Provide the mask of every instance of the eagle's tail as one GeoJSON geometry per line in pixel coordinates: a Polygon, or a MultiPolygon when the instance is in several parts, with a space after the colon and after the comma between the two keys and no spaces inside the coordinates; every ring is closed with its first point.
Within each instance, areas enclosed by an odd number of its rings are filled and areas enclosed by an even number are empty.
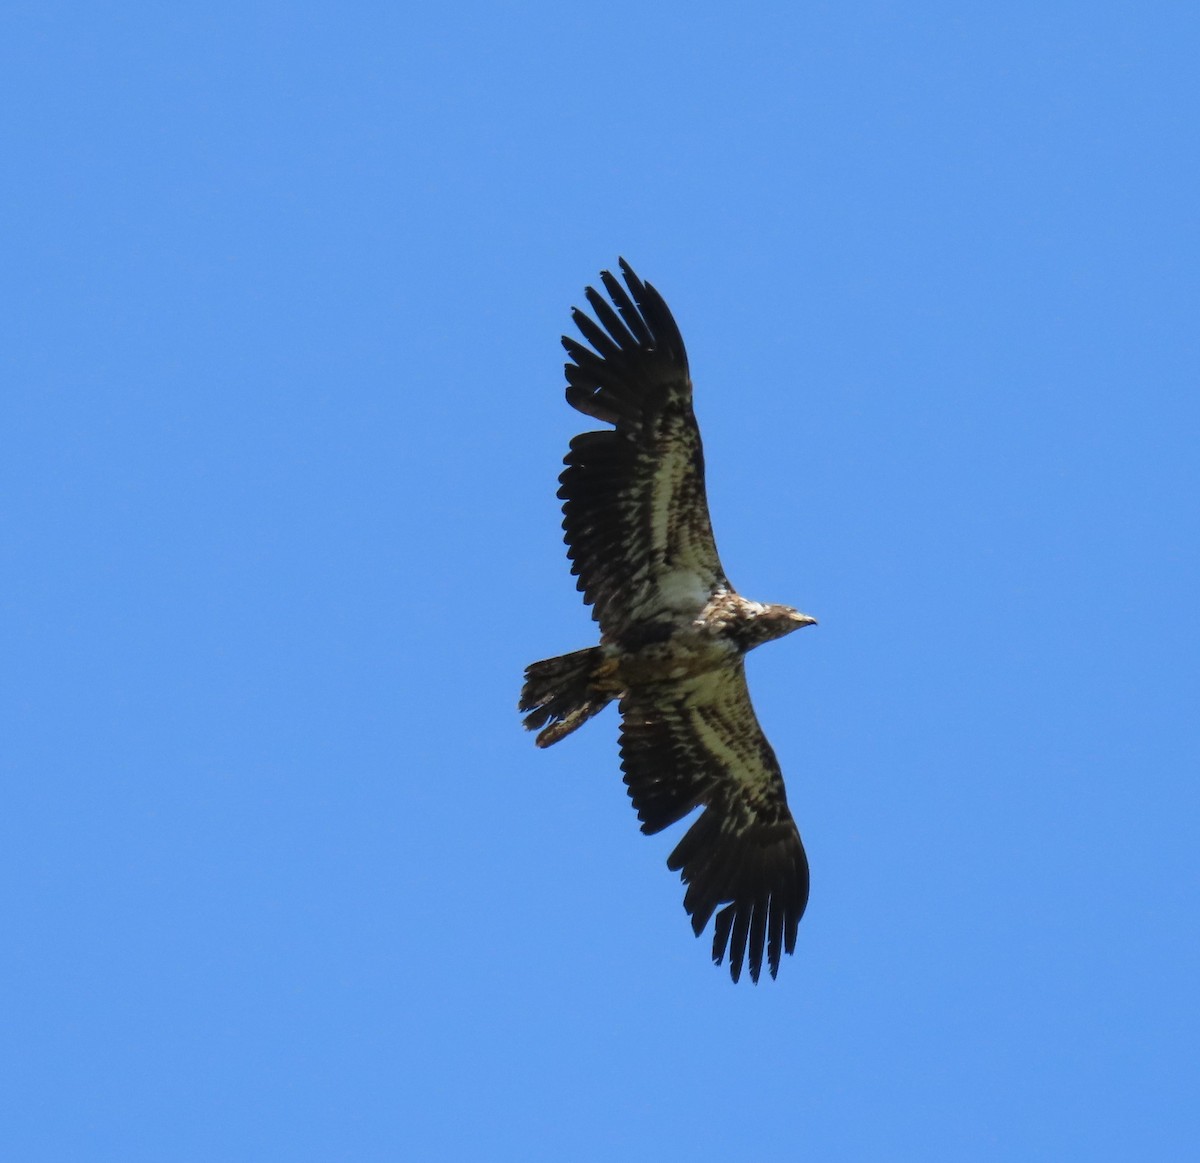
{"type": "Polygon", "coordinates": [[[604,659],[601,647],[594,647],[530,664],[526,669],[519,710],[527,713],[523,725],[532,731],[543,727],[536,739],[537,747],[547,747],[574,731],[621,693],[612,682],[613,662],[604,659]]]}

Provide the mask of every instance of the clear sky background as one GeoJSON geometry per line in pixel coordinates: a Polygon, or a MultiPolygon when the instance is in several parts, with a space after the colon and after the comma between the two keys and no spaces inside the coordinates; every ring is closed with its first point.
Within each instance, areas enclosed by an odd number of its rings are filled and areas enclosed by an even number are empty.
{"type": "Polygon", "coordinates": [[[1200,14],[1193,4],[328,4],[82,5],[10,4],[0,34],[4,135],[2,320],[3,808],[0,814],[0,1157],[15,1161],[336,1160],[1169,1160],[1191,1158],[1197,1138],[1200,617],[1197,85],[1200,14]],[[781,759],[813,869],[812,903],[778,981],[734,986],[691,934],[666,857],[677,835],[642,838],[619,777],[614,712],[544,754],[521,729],[514,705],[526,662],[590,644],[596,633],[567,572],[554,488],[568,437],[587,423],[564,405],[559,338],[587,283],[622,254],[668,298],[689,346],[718,544],[739,589],[813,612],[821,624],[750,658],[754,702],[781,759]]]}

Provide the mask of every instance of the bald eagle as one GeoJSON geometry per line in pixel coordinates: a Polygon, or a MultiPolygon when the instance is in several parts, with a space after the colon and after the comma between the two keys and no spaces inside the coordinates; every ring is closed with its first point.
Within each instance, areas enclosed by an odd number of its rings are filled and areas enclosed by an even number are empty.
{"type": "Polygon", "coordinates": [[[624,285],[607,270],[600,275],[608,299],[589,286],[585,293],[595,318],[574,308],[573,320],[589,347],[565,335],[567,400],[578,412],[611,426],[574,437],[560,479],[566,545],[579,589],[600,627],[600,645],[529,665],[518,707],[543,748],[568,735],[616,699],[621,714],[620,751],[625,783],[645,834],[655,833],[702,809],[667,860],[687,887],[683,903],[698,937],[715,914],[712,960],[728,959],[732,979],[738,982],[748,954],[749,976],[757,983],[765,959],[774,978],[783,952],[792,953],[810,889],[806,854],[787,803],[780,767],[751,706],[744,669],[745,652],[816,621],[790,607],[749,601],[735,592],[718,559],[706,498],[701,440],[692,406],[692,385],[681,334],[662,296],[620,259],[624,285]]]}

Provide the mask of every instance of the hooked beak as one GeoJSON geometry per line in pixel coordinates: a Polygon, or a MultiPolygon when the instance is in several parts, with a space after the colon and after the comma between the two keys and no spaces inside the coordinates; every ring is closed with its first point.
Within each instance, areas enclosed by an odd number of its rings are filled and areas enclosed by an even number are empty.
{"type": "Polygon", "coordinates": [[[797,613],[793,616],[799,628],[817,624],[817,619],[805,614],[797,613]]]}

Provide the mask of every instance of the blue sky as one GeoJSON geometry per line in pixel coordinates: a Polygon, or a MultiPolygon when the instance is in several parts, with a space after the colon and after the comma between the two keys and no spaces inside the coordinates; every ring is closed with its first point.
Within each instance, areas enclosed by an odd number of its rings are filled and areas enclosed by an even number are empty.
{"type": "Polygon", "coordinates": [[[1197,11],[1185,4],[424,5],[76,5],[11,5],[3,25],[4,182],[2,728],[0,1155],[9,1160],[779,1159],[862,1160],[1183,1159],[1194,1147],[1198,990],[1198,367],[1197,11]],[[756,707],[782,762],[813,870],[812,904],[777,982],[734,986],[691,935],[665,837],[641,838],[619,777],[613,712],[544,754],[520,728],[514,705],[524,664],[593,641],[561,547],[554,478],[578,417],[563,404],[559,338],[586,283],[622,254],[667,296],[689,347],[721,556],[739,589],[813,612],[821,626],[756,653],[748,665],[756,707]]]}

